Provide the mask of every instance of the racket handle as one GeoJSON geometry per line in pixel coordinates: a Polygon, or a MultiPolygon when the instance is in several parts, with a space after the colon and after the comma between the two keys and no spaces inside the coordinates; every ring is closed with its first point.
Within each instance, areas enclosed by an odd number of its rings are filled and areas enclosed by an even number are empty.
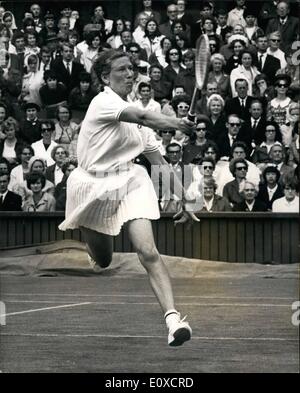
{"type": "Polygon", "coordinates": [[[195,114],[193,114],[189,112],[187,116],[188,120],[194,122],[195,120],[195,116],[196,118],[195,114]]]}

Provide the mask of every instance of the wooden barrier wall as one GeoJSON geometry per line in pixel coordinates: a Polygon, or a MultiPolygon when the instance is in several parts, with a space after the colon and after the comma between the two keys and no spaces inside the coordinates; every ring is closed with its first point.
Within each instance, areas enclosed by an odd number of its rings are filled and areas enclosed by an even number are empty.
{"type": "MultiPolygon", "coordinates": [[[[220,261],[254,263],[295,263],[299,261],[298,254],[298,241],[299,237],[298,220],[298,214],[246,213],[199,213],[201,223],[195,223],[190,231],[184,226],[174,227],[171,215],[163,214],[160,220],[153,222],[154,235],[159,251],[163,254],[193,258],[220,261]]],[[[78,230],[64,232],[58,231],[58,226],[65,216],[61,213],[28,213],[22,212],[18,213],[0,212],[0,248],[3,249],[11,247],[40,244],[63,239],[83,240],[78,230]]],[[[128,252],[133,251],[126,230],[115,238],[114,247],[117,252],[128,252]]]]}

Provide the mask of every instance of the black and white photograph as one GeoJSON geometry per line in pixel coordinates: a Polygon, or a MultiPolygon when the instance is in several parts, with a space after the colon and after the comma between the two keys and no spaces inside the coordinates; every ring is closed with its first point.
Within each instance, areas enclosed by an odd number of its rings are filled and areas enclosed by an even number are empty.
{"type": "Polygon", "coordinates": [[[97,374],[100,391],[201,391],[200,374],[299,374],[299,336],[300,314],[299,281],[299,199],[300,30],[299,25],[300,0],[175,0],[27,1],[0,1],[0,374],[97,374]]]}

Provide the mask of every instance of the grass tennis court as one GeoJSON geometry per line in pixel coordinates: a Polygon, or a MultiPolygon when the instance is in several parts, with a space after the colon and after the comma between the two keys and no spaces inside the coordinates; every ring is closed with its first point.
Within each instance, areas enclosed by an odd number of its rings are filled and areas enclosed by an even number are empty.
{"type": "Polygon", "coordinates": [[[170,348],[167,344],[167,332],[157,304],[145,276],[121,277],[110,275],[101,275],[85,277],[64,276],[58,277],[1,276],[1,299],[6,305],[6,326],[1,326],[1,349],[0,368],[3,373],[22,372],[52,372],[143,373],[260,372],[299,372],[299,360],[298,328],[291,324],[291,305],[298,297],[298,279],[288,276],[281,278],[257,275],[238,277],[220,275],[198,278],[173,278],[175,296],[178,308],[183,315],[187,314],[193,330],[193,339],[182,347],[170,348]]]}

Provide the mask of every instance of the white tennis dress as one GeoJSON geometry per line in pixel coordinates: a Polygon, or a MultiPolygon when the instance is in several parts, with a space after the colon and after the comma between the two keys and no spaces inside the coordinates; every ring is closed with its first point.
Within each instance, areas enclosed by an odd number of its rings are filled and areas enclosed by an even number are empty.
{"type": "Polygon", "coordinates": [[[157,219],[160,217],[157,198],[152,182],[145,169],[139,165],[133,164],[132,160],[143,152],[153,152],[159,150],[158,143],[152,133],[136,124],[119,121],[120,115],[125,108],[133,105],[125,101],[110,88],[105,86],[104,91],[100,93],[92,100],[85,117],[79,134],[77,151],[78,159],[78,167],[70,175],[67,182],[66,218],[58,228],[62,230],[73,229],[82,226],[106,234],[115,236],[119,233],[123,224],[127,221],[138,218],[157,219]]]}

